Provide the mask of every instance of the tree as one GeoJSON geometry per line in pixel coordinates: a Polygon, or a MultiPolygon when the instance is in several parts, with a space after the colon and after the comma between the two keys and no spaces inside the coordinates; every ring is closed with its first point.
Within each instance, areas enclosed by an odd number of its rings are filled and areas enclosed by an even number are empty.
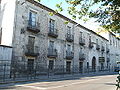
{"type": "MultiPolygon", "coordinates": [[[[96,18],[96,22],[99,22],[102,27],[106,29],[116,33],[120,33],[120,0],[65,0],[68,5],[68,6],[67,10],[70,15],[71,15],[73,19],[81,19],[85,21],[89,20],[91,18],[96,18]]],[[[62,5],[62,1],[60,4],[56,4],[56,7],[59,9],[55,10],[57,12],[55,13],[60,12],[64,10],[63,8],[65,8],[60,5],[62,5]]],[[[41,0],[37,0],[39,1],[41,0]]],[[[52,13],[51,14],[52,16],[52,13]]]]}

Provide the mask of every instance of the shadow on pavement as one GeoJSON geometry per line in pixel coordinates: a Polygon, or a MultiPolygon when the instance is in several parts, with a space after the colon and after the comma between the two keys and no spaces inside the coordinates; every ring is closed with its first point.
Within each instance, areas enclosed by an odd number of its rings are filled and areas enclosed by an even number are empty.
{"type": "MultiPolygon", "coordinates": [[[[16,90],[15,87],[16,89],[15,85],[19,85],[28,84],[40,82],[54,82],[58,81],[71,80],[82,80],[80,79],[84,80],[82,79],[86,77],[91,77],[88,79],[96,79],[95,76],[103,76],[112,75],[116,75],[116,73],[112,73],[114,74],[105,74],[95,75],[91,74],[83,75],[79,75],[75,76],[77,75],[66,77],[67,76],[56,78],[51,78],[44,80],[38,80],[40,79],[36,80],[38,79],[34,80],[28,81],[13,83],[4,84],[0,84],[0,90],[4,90],[11,89],[16,90]]],[[[116,85],[113,83],[104,83],[107,85],[116,85]]]]}

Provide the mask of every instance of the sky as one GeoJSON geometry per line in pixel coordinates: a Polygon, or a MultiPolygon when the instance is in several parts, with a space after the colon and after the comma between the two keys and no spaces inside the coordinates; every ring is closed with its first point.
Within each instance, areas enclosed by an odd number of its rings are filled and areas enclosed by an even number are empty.
{"type": "MultiPolygon", "coordinates": [[[[95,22],[95,19],[91,18],[93,19],[91,19],[85,23],[81,20],[76,20],[76,22],[94,31],[98,30],[96,29],[99,28],[99,23],[95,22]]],[[[57,8],[55,6],[58,2],[58,5],[61,1],[61,0],[41,0],[41,2],[40,3],[54,10],[57,8]]],[[[65,16],[66,16],[71,19],[70,15],[67,13],[67,9],[66,9],[68,5],[66,4],[65,0],[62,0],[62,5],[63,8],[64,6],[64,10],[60,13],[65,16]]]]}

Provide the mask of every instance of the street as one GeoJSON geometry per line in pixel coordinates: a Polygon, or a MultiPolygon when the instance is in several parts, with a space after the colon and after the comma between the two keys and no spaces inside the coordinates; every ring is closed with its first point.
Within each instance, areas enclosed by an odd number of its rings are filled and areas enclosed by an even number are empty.
{"type": "Polygon", "coordinates": [[[65,80],[57,80],[51,81],[37,82],[39,81],[35,82],[29,83],[31,82],[23,83],[11,84],[5,85],[1,85],[0,88],[2,90],[116,90],[116,85],[115,87],[116,81],[116,79],[117,75],[103,75],[101,76],[84,77],[75,79],[65,80]]]}

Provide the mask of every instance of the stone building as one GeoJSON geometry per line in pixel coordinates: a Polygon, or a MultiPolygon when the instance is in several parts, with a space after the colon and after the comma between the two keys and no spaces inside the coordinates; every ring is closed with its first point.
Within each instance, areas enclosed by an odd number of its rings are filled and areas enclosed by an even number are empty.
{"type": "MultiPolygon", "coordinates": [[[[114,66],[111,61],[113,57],[110,58],[110,52],[116,51],[114,49],[110,49],[110,40],[103,37],[83,26],[82,26],[74,21],[58,13],[52,16],[49,15],[49,12],[53,12],[55,11],[33,0],[2,0],[2,9],[5,4],[6,6],[4,10],[1,15],[4,13],[2,20],[1,29],[2,27],[2,33],[1,44],[4,45],[9,45],[13,47],[12,56],[12,61],[14,65],[18,66],[18,68],[22,68],[32,70],[35,68],[39,68],[39,70],[44,71],[45,71],[48,67],[50,71],[54,70],[59,70],[57,71],[64,70],[59,68],[64,68],[65,73],[66,72],[72,72],[70,71],[79,72],[86,72],[88,69],[92,71],[106,70],[111,66],[109,65],[114,66]],[[70,22],[68,24],[64,24],[65,20],[70,22]],[[12,10],[8,9],[13,6],[12,10]]],[[[118,52],[119,54],[119,49],[118,52]]]]}

